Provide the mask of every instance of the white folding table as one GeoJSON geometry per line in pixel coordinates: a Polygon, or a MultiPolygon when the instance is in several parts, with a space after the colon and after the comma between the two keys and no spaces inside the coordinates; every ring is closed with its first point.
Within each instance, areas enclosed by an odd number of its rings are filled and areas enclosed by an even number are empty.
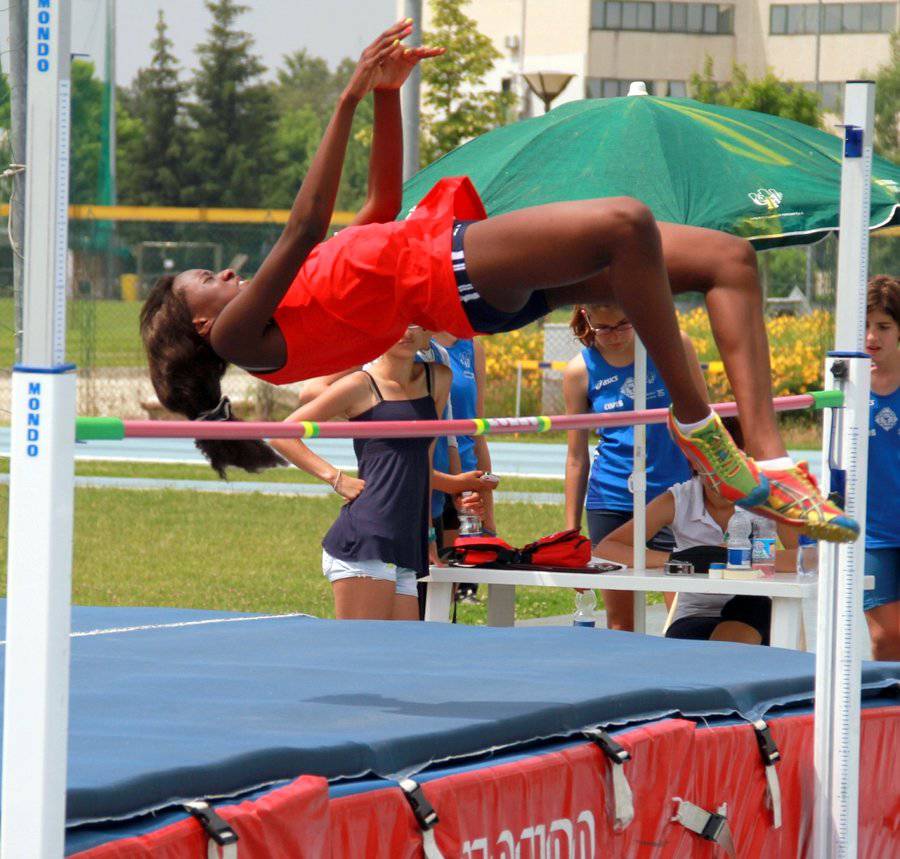
{"type": "MultiPolygon", "coordinates": [[[[816,577],[800,577],[795,574],[776,574],[771,577],[748,580],[712,579],[705,575],[685,576],[667,575],[660,570],[639,570],[625,569],[610,573],[565,573],[537,570],[517,570],[496,568],[444,567],[432,566],[427,581],[426,621],[448,622],[454,583],[469,582],[488,585],[488,624],[492,626],[513,626],[515,611],[515,590],[517,586],[531,586],[635,591],[684,592],[764,596],[772,598],[771,646],[799,649],[805,647],[802,606],[804,599],[815,599],[817,584],[816,577]]],[[[644,632],[641,613],[636,612],[636,632],[644,632]]]]}

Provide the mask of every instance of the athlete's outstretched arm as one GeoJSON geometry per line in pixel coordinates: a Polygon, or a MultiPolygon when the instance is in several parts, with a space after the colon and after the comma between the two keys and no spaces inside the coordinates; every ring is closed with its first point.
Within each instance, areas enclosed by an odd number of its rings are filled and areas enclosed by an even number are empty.
{"type": "Polygon", "coordinates": [[[382,61],[380,82],[374,91],[374,125],[369,167],[367,198],[351,225],[393,221],[400,210],[402,199],[402,172],[403,152],[400,89],[415,66],[423,59],[438,56],[444,53],[444,49],[426,47],[406,48],[398,44],[390,55],[382,61]]]}
{"type": "MultiPolygon", "coordinates": [[[[332,216],[354,113],[360,100],[380,83],[382,62],[398,49],[400,40],[411,33],[411,26],[404,21],[388,29],[365,50],[347,86],[342,94],[294,203],[285,229],[263,262],[251,283],[221,311],[210,332],[210,343],[218,354],[231,362],[246,366],[257,366],[272,360],[264,340],[271,318],[302,263],[316,244],[325,238],[332,216]]],[[[283,338],[272,338],[283,353],[283,338]]]]}

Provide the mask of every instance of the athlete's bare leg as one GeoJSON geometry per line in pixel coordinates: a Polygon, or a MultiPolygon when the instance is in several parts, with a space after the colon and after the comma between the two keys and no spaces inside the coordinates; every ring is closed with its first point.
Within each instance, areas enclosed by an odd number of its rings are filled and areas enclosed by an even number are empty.
{"type": "Polygon", "coordinates": [[[568,301],[597,301],[601,290],[608,288],[633,324],[662,376],[671,397],[676,418],[686,423],[702,420],[709,412],[708,404],[701,397],[688,370],[664,263],[659,230],[648,207],[627,197],[601,200],[553,204],[522,210],[471,224],[465,236],[466,265],[473,285],[489,304],[502,311],[512,312],[522,307],[535,289],[562,289],[568,301]],[[589,279],[600,271],[605,271],[605,286],[598,286],[589,279]]]}
{"type": "MultiPolygon", "coordinates": [[[[704,294],[712,332],[724,364],[741,416],[746,451],[755,458],[763,461],[787,454],[778,428],[772,398],[770,359],[755,252],[748,241],[717,231],[668,223],[658,223],[664,258],[672,293],[697,292],[704,294]]],[[[583,289],[579,286],[555,291],[548,296],[552,307],[581,302],[583,289]]],[[[614,294],[606,271],[592,277],[589,284],[595,295],[610,297],[614,294]]]]}
{"type": "Polygon", "coordinates": [[[717,345],[741,415],[745,418],[741,424],[747,452],[757,460],[767,460],[786,455],[772,402],[770,356],[755,251],[748,241],[721,232],[673,224],[660,224],[665,259],[673,292],[700,291],[704,295],[713,336],[717,345]]]}

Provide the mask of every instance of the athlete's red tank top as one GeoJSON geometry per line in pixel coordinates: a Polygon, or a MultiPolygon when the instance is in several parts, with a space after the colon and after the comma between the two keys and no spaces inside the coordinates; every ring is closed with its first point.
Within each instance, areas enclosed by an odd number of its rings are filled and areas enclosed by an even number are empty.
{"type": "Polygon", "coordinates": [[[475,334],[460,303],[451,260],[451,233],[454,220],[479,220],[487,217],[482,202],[468,177],[442,178],[404,221],[349,227],[317,246],[308,257],[273,315],[285,339],[288,354],[284,366],[275,372],[252,374],[272,384],[286,384],[347,369],[383,354],[401,338],[410,323],[435,331],[447,331],[464,340],[475,334]]]}

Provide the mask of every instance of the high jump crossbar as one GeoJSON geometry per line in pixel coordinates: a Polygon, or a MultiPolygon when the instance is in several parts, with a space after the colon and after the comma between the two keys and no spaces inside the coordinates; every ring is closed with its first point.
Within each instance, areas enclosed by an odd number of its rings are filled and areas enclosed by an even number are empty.
{"type": "MultiPolygon", "coordinates": [[[[158,421],[138,420],[133,421],[102,417],[81,417],[76,420],[76,437],[78,441],[101,440],[120,440],[126,438],[192,438],[196,439],[331,438],[420,437],[456,435],[472,435],[524,433],[539,433],[548,431],[660,424],[667,420],[668,408],[613,413],[543,416],[514,418],[466,419],[423,421],[323,422],[158,421]]],[[[775,411],[790,411],[841,407],[845,398],[839,389],[773,398],[775,411]]],[[[739,412],[735,402],[713,404],[713,409],[722,416],[735,416],[739,412]]]]}

